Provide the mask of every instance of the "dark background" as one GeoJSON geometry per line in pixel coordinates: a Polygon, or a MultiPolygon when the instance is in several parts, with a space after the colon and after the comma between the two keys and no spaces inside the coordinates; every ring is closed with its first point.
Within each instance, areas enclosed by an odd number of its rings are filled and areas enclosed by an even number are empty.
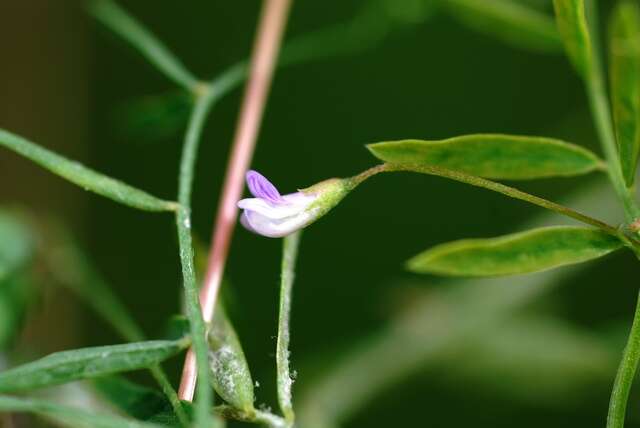
{"type": "MultiPolygon", "coordinates": [[[[378,44],[350,55],[313,61],[277,71],[252,166],[269,177],[285,193],[330,177],[353,175],[376,163],[363,146],[369,142],[409,138],[437,139],[469,133],[496,132],[559,137],[599,150],[582,86],[563,53],[542,53],[518,48],[464,26],[439,12],[427,19],[395,24],[378,44]]],[[[187,112],[182,101],[172,103],[172,115],[141,123],[135,105],[160,105],[167,94],[180,96],[176,88],[133,50],[85,14],[78,2],[31,1],[7,1],[0,3],[0,125],[158,196],[174,199],[183,127],[187,112]]],[[[379,329],[423,288],[441,288],[440,281],[403,272],[404,260],[436,243],[467,237],[493,236],[514,231],[540,209],[490,193],[432,177],[401,174],[373,178],[343,201],[332,213],[304,232],[293,307],[292,358],[300,388],[351,345],[379,329]],[[407,280],[425,287],[406,287],[407,280]]],[[[6,151],[0,151],[0,202],[62,220],[75,234],[151,337],[161,337],[167,317],[180,311],[181,287],[175,228],[171,216],[138,212],[80,190],[6,151]]],[[[433,369],[412,374],[409,379],[381,393],[347,425],[358,426],[603,426],[613,374],[585,391],[557,402],[531,401],[448,377],[446,373],[433,369]]],[[[169,2],[141,1],[121,3],[165,42],[197,76],[212,77],[249,55],[260,5],[258,1],[215,1],[169,2]]],[[[281,240],[258,237],[238,228],[227,267],[230,310],[257,381],[259,401],[274,405],[274,358],[281,240]]],[[[571,282],[556,290],[536,310],[553,313],[592,332],[630,323],[638,272],[631,256],[619,253],[602,264],[588,264],[571,282]]],[[[49,292],[34,314],[27,343],[41,352],[119,342],[116,333],[66,292],[49,292]]],[[[237,90],[214,107],[201,144],[194,193],[194,230],[199,240],[208,243],[242,90],[237,90]]],[[[295,1],[286,38],[353,18],[365,1],[295,1]]],[[[556,200],[602,177],[582,177],[515,184],[525,190],[556,200]]],[[[640,426],[640,413],[632,401],[630,426],[640,426]]],[[[536,375],[531,373],[525,388],[536,389],[536,375]]],[[[177,380],[180,359],[168,366],[177,380]]]]}

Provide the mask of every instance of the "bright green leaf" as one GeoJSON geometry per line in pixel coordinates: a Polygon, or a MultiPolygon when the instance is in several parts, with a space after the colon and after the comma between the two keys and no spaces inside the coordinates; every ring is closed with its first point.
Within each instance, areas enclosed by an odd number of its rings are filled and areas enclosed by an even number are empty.
{"type": "Polygon", "coordinates": [[[452,15],[463,23],[478,31],[495,36],[508,43],[521,47],[537,50],[558,50],[562,47],[559,35],[552,18],[524,4],[519,0],[448,0],[443,2],[452,15]]]}
{"type": "Polygon", "coordinates": [[[585,3],[584,0],[554,0],[554,6],[556,15],[556,19],[559,31],[565,45],[565,48],[574,66],[582,77],[586,78],[592,68],[593,55],[592,50],[592,46],[587,23],[585,3]]]}
{"type": "Polygon", "coordinates": [[[210,325],[208,336],[210,363],[214,387],[217,393],[228,403],[239,409],[249,412],[253,410],[254,396],[253,383],[248,365],[238,337],[223,308],[220,304],[216,309],[214,319],[210,325]]]}
{"type": "Polygon", "coordinates": [[[53,173],[62,177],[86,190],[91,191],[128,206],[147,211],[174,211],[178,208],[176,203],[159,199],[141,190],[132,187],[124,183],[92,170],[77,162],[70,160],[37,145],[23,138],[4,130],[0,130],[0,145],[5,147],[29,159],[53,173]]]}
{"type": "Polygon", "coordinates": [[[24,412],[33,413],[55,421],[65,426],[77,428],[159,428],[160,426],[155,424],[139,422],[134,420],[115,415],[98,414],[92,411],[87,411],[50,402],[41,400],[4,396],[0,396],[0,413],[5,412],[24,412]]]}
{"type": "Polygon", "coordinates": [[[617,6],[613,14],[611,25],[610,46],[610,54],[612,98],[614,118],[621,165],[627,186],[632,186],[635,178],[638,159],[640,152],[640,7],[637,2],[627,1],[621,1],[617,6]]]}
{"type": "Polygon", "coordinates": [[[559,140],[549,138],[495,134],[475,134],[435,141],[419,140],[404,140],[371,144],[367,146],[374,156],[386,162],[404,164],[422,164],[441,167],[487,178],[516,180],[542,178],[556,176],[569,176],[587,173],[603,167],[603,163],[591,152],[578,146],[559,140]]]}
{"type": "Polygon", "coordinates": [[[0,373],[0,392],[6,392],[21,391],[66,383],[74,380],[92,378],[119,372],[130,371],[148,367],[161,362],[176,354],[188,346],[189,340],[183,339],[176,341],[152,341],[127,344],[79,349],[51,354],[41,359],[8,370],[0,373]]]}
{"type": "Polygon", "coordinates": [[[561,226],[536,229],[489,239],[466,239],[438,245],[416,256],[408,262],[409,269],[414,272],[456,276],[492,276],[520,274],[546,270],[560,266],[578,263],[597,258],[622,247],[621,241],[616,238],[597,229],[578,227],[561,226]]]}

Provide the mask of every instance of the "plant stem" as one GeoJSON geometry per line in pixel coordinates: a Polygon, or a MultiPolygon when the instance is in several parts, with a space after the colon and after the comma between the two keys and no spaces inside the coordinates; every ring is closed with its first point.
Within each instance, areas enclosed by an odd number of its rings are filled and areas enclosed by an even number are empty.
{"type": "Polygon", "coordinates": [[[281,280],[278,329],[276,357],[277,371],[278,400],[280,408],[288,424],[292,427],[295,417],[292,404],[292,387],[293,381],[290,374],[290,353],[289,349],[290,337],[290,315],[291,309],[292,291],[295,275],[295,267],[299,246],[301,231],[297,231],[283,239],[283,250],[281,270],[281,280]]]}
{"type": "Polygon", "coordinates": [[[506,185],[479,177],[456,171],[434,166],[419,164],[393,164],[387,163],[373,167],[354,177],[353,178],[355,186],[372,176],[382,172],[406,171],[438,176],[474,186],[483,188],[520,200],[533,204],[598,228],[611,235],[628,242],[615,227],[564,206],[527,193],[506,185]]]}
{"type": "MultiPolygon", "coordinates": [[[[187,313],[190,323],[195,359],[194,364],[190,367],[193,372],[191,378],[195,379],[198,373],[203,381],[198,384],[198,394],[196,404],[195,427],[209,428],[213,422],[209,411],[213,400],[213,395],[209,379],[208,350],[206,342],[206,329],[200,307],[194,263],[194,254],[191,231],[191,197],[196,155],[206,117],[212,105],[212,91],[203,90],[196,101],[187,130],[184,143],[180,166],[178,199],[181,207],[177,214],[176,219],[178,234],[187,313]]],[[[195,389],[195,382],[188,384],[181,382],[179,396],[183,400],[186,396],[191,402],[195,389]]]]}
{"type": "Polygon", "coordinates": [[[92,0],[89,4],[88,9],[91,14],[114,32],[127,41],[167,77],[187,90],[191,90],[197,85],[197,79],[168,48],[137,20],[127,13],[117,4],[110,0],[92,0]]]}
{"type": "Polygon", "coordinates": [[[633,193],[633,189],[627,188],[619,160],[615,136],[613,128],[610,105],[604,79],[604,75],[599,46],[599,37],[597,29],[598,23],[596,5],[592,0],[586,0],[586,9],[591,12],[588,22],[592,45],[592,62],[589,71],[585,77],[585,82],[591,110],[598,135],[608,166],[609,177],[617,194],[623,205],[625,216],[629,224],[640,217],[640,211],[633,193]]]}
{"type": "Polygon", "coordinates": [[[640,358],[640,295],[635,310],[634,318],[626,346],[623,352],[622,360],[615,379],[611,397],[607,419],[607,428],[624,428],[625,415],[629,394],[640,358]]]}
{"type": "MultiPolygon", "coordinates": [[[[236,204],[242,193],[244,178],[254,152],[256,140],[264,109],[290,5],[291,0],[265,0],[252,55],[250,74],[240,114],[215,224],[207,270],[200,298],[205,322],[209,322],[213,317],[214,310],[227,256],[237,217],[237,209],[236,204]]],[[[195,383],[197,374],[193,367],[194,359],[186,357],[181,384],[187,387],[195,383]]],[[[190,400],[189,388],[180,388],[181,399],[190,400]]],[[[231,84],[235,79],[230,79],[231,84]]]]}

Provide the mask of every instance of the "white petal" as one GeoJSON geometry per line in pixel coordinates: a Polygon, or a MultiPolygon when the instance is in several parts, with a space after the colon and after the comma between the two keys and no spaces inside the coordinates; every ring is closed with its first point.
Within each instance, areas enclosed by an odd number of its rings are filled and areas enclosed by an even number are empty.
{"type": "Polygon", "coordinates": [[[238,202],[237,206],[242,209],[255,212],[272,219],[283,219],[297,214],[307,209],[316,198],[313,196],[308,196],[301,193],[295,193],[282,196],[283,202],[277,203],[273,203],[260,198],[251,198],[243,199],[238,202]]]}
{"type": "Polygon", "coordinates": [[[314,218],[313,212],[307,211],[303,211],[293,216],[282,219],[275,219],[264,216],[255,211],[245,211],[244,218],[252,230],[259,234],[269,237],[282,237],[290,234],[308,225],[314,218]]]}

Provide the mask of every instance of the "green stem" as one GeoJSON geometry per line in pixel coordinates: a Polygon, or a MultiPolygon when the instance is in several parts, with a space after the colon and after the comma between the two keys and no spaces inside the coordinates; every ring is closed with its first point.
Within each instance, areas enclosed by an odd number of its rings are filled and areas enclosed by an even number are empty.
{"type": "Polygon", "coordinates": [[[290,337],[290,319],[292,292],[295,274],[295,267],[299,246],[301,232],[299,231],[284,238],[283,243],[283,250],[281,270],[281,281],[276,359],[277,367],[277,388],[279,405],[288,425],[292,427],[295,417],[292,404],[292,387],[293,381],[290,374],[290,353],[289,349],[290,337]]]}
{"type": "Polygon", "coordinates": [[[617,194],[623,205],[626,220],[630,223],[640,217],[640,210],[633,194],[633,189],[627,188],[619,160],[617,146],[612,121],[610,104],[605,84],[603,68],[600,56],[597,12],[595,3],[587,0],[587,9],[590,13],[588,23],[592,48],[592,59],[591,66],[585,77],[586,88],[592,114],[601,145],[608,165],[609,177],[617,194]]]}
{"type": "Polygon", "coordinates": [[[623,352],[623,356],[615,379],[611,397],[607,419],[607,428],[623,428],[624,426],[627,403],[630,391],[640,359],[640,295],[635,310],[634,318],[626,346],[623,352]]]}
{"type": "Polygon", "coordinates": [[[160,71],[173,81],[188,90],[192,90],[197,84],[197,79],[167,47],[151,32],[114,2],[110,0],[91,0],[88,7],[90,13],[104,25],[127,41],[156,67],[160,71]]]}
{"type": "Polygon", "coordinates": [[[627,241],[616,228],[601,221],[564,206],[527,193],[503,184],[472,175],[435,166],[420,164],[395,164],[388,163],[376,166],[354,177],[354,185],[357,185],[368,178],[379,173],[384,172],[406,171],[438,176],[456,181],[483,188],[505,195],[509,197],[530,203],[598,228],[607,233],[627,242],[627,241]]]}
{"type": "Polygon", "coordinates": [[[191,230],[191,195],[197,151],[205,121],[208,113],[213,103],[213,92],[205,89],[199,94],[194,107],[186,133],[180,165],[178,201],[181,207],[177,213],[176,220],[178,235],[187,313],[190,323],[191,332],[199,379],[197,386],[195,422],[195,427],[210,428],[213,422],[209,411],[213,400],[211,385],[209,381],[208,350],[206,342],[206,329],[200,306],[194,263],[194,254],[191,230]]]}

